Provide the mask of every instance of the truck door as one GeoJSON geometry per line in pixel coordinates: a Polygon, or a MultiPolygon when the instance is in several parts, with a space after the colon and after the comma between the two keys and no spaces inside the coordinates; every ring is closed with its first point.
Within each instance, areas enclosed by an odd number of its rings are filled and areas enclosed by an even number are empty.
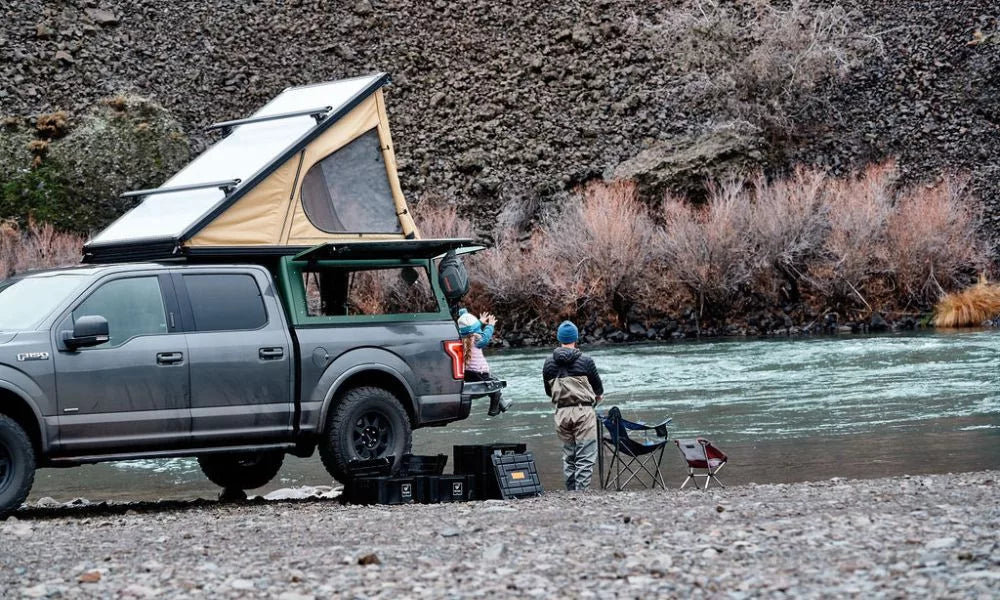
{"type": "Polygon", "coordinates": [[[78,455],[139,451],[182,446],[187,442],[190,432],[190,416],[188,408],[188,359],[185,339],[176,322],[176,299],[169,275],[150,274],[118,274],[85,293],[66,316],[58,321],[54,333],[57,350],[55,358],[59,429],[59,454],[78,455]],[[101,345],[70,351],[61,341],[63,332],[72,330],[76,318],[95,315],[103,316],[109,324],[109,341],[101,345]]]}
{"type": "Polygon", "coordinates": [[[234,445],[287,440],[292,429],[293,408],[292,383],[292,360],[289,336],[269,277],[261,270],[214,270],[207,268],[179,269],[173,276],[180,301],[190,358],[192,430],[193,443],[198,446],[234,445]]]}

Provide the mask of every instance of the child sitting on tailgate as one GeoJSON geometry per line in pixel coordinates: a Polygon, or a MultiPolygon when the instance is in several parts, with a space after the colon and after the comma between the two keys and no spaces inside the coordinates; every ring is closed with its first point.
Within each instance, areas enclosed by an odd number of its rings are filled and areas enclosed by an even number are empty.
{"type": "MultiPolygon", "coordinates": [[[[470,382],[491,380],[490,369],[482,350],[488,345],[493,335],[496,322],[495,316],[483,312],[482,321],[465,309],[459,309],[458,322],[459,334],[463,342],[465,367],[465,380],[470,382]]],[[[490,406],[488,412],[488,416],[495,416],[507,410],[512,403],[511,399],[503,399],[500,390],[490,394],[490,406]]]]}

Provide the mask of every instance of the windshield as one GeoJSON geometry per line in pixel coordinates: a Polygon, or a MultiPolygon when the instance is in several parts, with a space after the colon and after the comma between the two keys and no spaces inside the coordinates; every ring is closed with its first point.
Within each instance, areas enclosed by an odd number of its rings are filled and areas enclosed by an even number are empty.
{"type": "Polygon", "coordinates": [[[9,280],[0,282],[0,332],[30,331],[35,329],[71,292],[86,283],[87,277],[71,274],[62,274],[9,280]]]}

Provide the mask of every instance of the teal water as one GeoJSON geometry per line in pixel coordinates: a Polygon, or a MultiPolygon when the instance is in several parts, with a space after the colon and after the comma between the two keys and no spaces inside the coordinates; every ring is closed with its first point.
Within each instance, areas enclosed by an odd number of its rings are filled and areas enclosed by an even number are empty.
{"type": "MultiPolygon", "coordinates": [[[[835,477],[868,477],[1000,468],[1000,331],[724,341],[584,348],[596,361],[608,391],[602,408],[618,405],[627,419],[653,422],[672,417],[671,437],[707,436],[728,452],[731,460],[724,473],[727,483],[799,481],[835,477]]],[[[540,370],[548,350],[494,353],[488,356],[494,374],[507,380],[514,407],[499,418],[486,417],[486,399],[476,401],[471,418],[444,428],[428,428],[415,432],[414,449],[421,453],[451,452],[451,445],[523,440],[534,453],[546,487],[560,486],[560,444],[553,432],[552,408],[543,391],[540,370]]],[[[140,499],[214,497],[219,491],[200,475],[196,462],[186,459],[93,465],[70,470],[40,470],[32,496],[140,499]]],[[[261,491],[290,486],[331,484],[316,457],[287,460],[279,478],[261,491]]],[[[668,447],[663,469],[669,483],[683,479],[683,467],[675,448],[668,447]]]]}

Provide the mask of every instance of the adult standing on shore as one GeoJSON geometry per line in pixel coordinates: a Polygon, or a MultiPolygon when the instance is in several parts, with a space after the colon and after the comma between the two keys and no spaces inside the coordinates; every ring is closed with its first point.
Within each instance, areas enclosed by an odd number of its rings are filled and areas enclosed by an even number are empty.
{"type": "Polygon", "coordinates": [[[567,490],[581,490],[589,487],[597,454],[597,423],[593,407],[601,401],[604,389],[594,361],[577,349],[578,329],[571,321],[565,321],[557,328],[557,339],[560,345],[545,362],[543,369],[543,380],[546,393],[556,406],[555,421],[557,434],[563,442],[563,464],[567,490]]]}

